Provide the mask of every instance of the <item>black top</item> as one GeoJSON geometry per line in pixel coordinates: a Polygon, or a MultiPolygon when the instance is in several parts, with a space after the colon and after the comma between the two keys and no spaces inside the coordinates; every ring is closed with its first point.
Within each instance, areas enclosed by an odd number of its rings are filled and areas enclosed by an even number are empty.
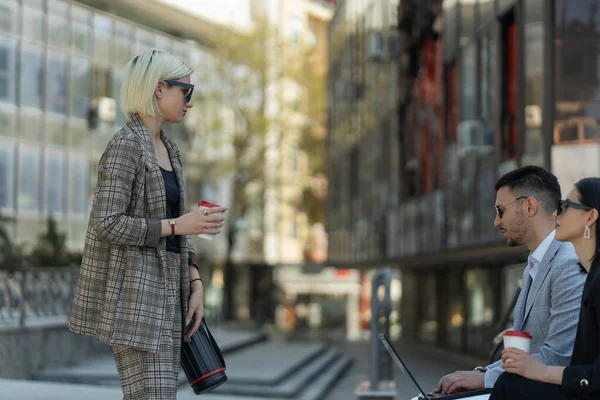
{"type": "Polygon", "coordinates": [[[595,260],[592,265],[584,285],[581,302],[577,332],[570,366],[565,368],[562,382],[563,390],[567,396],[577,396],[586,389],[581,387],[581,380],[586,379],[589,383],[587,390],[593,399],[600,399],[600,272],[600,260],[595,260]]]}
{"type": "MultiPolygon", "coordinates": [[[[168,171],[160,167],[164,181],[166,196],[166,219],[171,219],[179,217],[180,192],[174,171],[168,171]]],[[[175,253],[179,253],[179,236],[168,235],[166,239],[166,251],[175,253]]]]}

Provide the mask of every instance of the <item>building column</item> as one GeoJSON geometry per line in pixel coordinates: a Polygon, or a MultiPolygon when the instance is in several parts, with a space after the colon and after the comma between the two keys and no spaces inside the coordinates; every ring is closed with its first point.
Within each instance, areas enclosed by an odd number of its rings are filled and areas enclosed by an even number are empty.
{"type": "Polygon", "coordinates": [[[346,339],[349,341],[355,341],[360,339],[360,293],[350,293],[346,295],[346,339]]]}

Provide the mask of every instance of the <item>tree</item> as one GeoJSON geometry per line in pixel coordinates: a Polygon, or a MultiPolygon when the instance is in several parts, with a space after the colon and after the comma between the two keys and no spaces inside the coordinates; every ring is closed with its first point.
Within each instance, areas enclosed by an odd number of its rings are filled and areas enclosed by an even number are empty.
{"type": "MultiPolygon", "coordinates": [[[[213,52],[203,60],[203,67],[195,74],[203,84],[199,89],[199,99],[195,101],[196,112],[203,126],[200,136],[206,150],[200,155],[195,151],[187,161],[188,169],[216,179],[229,176],[232,187],[231,201],[226,218],[228,248],[224,265],[224,318],[233,318],[233,289],[235,282],[233,252],[236,247],[240,231],[251,214],[265,203],[265,191],[280,185],[280,177],[270,159],[270,153],[279,148],[286,135],[297,132],[300,137],[313,134],[316,129],[315,121],[323,121],[324,95],[312,97],[312,92],[319,89],[324,92],[324,82],[315,80],[314,68],[306,68],[311,58],[306,56],[308,49],[291,46],[283,40],[278,31],[265,20],[256,20],[252,32],[241,32],[222,35],[213,52]],[[301,88],[292,105],[287,104],[281,89],[284,85],[291,86],[295,84],[301,88]]],[[[301,146],[318,160],[316,170],[324,170],[324,151],[322,145],[308,139],[302,141],[301,146]]],[[[262,239],[253,239],[247,244],[251,252],[262,254],[263,244],[262,239]]],[[[299,208],[313,203],[300,201],[299,208]]]]}
{"type": "Polygon", "coordinates": [[[71,257],[66,248],[66,234],[58,231],[56,220],[50,215],[47,220],[47,232],[39,234],[37,243],[32,253],[32,260],[34,265],[46,267],[61,266],[65,266],[69,265],[71,261],[71,257]]]}
{"type": "Polygon", "coordinates": [[[13,272],[21,267],[23,260],[21,253],[21,249],[13,243],[8,232],[5,227],[4,223],[8,219],[0,217],[0,234],[0,270],[3,270],[13,272]]]}

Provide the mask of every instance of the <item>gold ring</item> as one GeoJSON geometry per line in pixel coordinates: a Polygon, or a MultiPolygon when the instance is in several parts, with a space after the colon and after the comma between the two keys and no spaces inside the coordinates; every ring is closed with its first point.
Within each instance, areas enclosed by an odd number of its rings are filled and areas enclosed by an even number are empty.
{"type": "Polygon", "coordinates": [[[207,216],[208,216],[208,210],[209,209],[205,208],[203,210],[204,215],[207,216]]]}

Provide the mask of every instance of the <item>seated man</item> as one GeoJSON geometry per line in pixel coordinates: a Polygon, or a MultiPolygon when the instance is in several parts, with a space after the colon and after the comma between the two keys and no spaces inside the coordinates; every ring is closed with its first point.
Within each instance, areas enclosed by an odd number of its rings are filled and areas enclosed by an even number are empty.
{"type": "MultiPolygon", "coordinates": [[[[578,258],[572,245],[554,240],[555,221],[553,215],[561,198],[561,191],[556,177],[543,168],[528,166],[511,172],[500,178],[495,187],[497,193],[495,226],[506,239],[508,246],[526,246],[531,252],[523,275],[522,288],[514,310],[514,330],[529,332],[533,337],[530,350],[533,355],[547,365],[565,366],[569,364],[574,343],[581,297],[585,275],[578,266],[578,258]]],[[[503,370],[499,361],[485,367],[478,367],[473,371],[459,371],[443,377],[435,391],[444,394],[471,389],[492,388],[503,370]]]]}

